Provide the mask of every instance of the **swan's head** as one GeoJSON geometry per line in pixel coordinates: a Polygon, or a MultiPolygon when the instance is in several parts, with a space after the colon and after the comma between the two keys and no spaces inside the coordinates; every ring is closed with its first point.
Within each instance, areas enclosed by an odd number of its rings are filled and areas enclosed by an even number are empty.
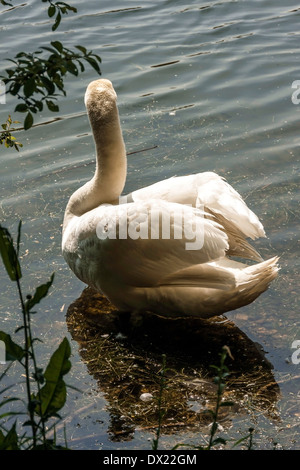
{"type": "Polygon", "coordinates": [[[88,112],[96,112],[103,116],[108,113],[113,109],[115,109],[116,104],[117,96],[112,84],[109,80],[105,79],[99,79],[91,82],[88,86],[86,90],[84,101],[88,112]]]}

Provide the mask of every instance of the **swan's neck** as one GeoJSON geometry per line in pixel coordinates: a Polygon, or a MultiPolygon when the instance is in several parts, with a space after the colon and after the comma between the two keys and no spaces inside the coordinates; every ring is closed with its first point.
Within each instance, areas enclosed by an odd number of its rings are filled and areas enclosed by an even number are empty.
{"type": "Polygon", "coordinates": [[[72,195],[67,206],[65,215],[64,226],[69,222],[72,217],[76,216],[78,217],[95,208],[103,203],[116,203],[124,187],[127,169],[126,152],[121,129],[117,107],[115,101],[109,104],[109,109],[103,110],[96,106],[89,106],[88,111],[89,117],[94,136],[96,151],[96,169],[93,178],[72,195]]]}

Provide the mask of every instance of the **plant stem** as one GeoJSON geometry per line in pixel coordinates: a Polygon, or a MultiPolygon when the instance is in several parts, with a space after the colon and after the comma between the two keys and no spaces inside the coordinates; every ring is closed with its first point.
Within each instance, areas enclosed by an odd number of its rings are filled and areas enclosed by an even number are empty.
{"type": "Polygon", "coordinates": [[[164,353],[162,356],[162,364],[161,375],[159,392],[158,401],[158,426],[156,432],[156,436],[153,440],[152,446],[152,450],[158,450],[158,444],[161,432],[162,421],[163,415],[164,414],[162,410],[162,401],[163,391],[165,388],[165,383],[166,361],[166,356],[164,353]]]}
{"type": "Polygon", "coordinates": [[[221,354],[221,358],[220,365],[217,369],[217,377],[216,375],[215,380],[218,386],[217,389],[217,398],[216,405],[215,409],[213,413],[213,421],[211,430],[209,443],[207,449],[207,451],[211,449],[214,443],[214,436],[218,428],[218,415],[221,404],[222,397],[225,384],[224,383],[224,379],[226,376],[228,370],[224,363],[226,358],[227,352],[224,347],[221,354]]]}
{"type": "Polygon", "coordinates": [[[34,426],[38,429],[41,425],[43,441],[44,445],[46,445],[46,433],[45,424],[42,413],[41,397],[40,396],[41,391],[40,383],[38,375],[38,369],[35,356],[33,344],[33,340],[31,328],[31,323],[30,312],[26,305],[25,304],[25,308],[27,317],[27,322],[28,334],[31,351],[31,357],[33,364],[35,376],[35,379],[37,387],[40,407],[40,414],[41,418],[39,422],[34,426]]]}
{"type": "Polygon", "coordinates": [[[23,320],[24,330],[24,339],[25,345],[24,350],[25,362],[25,366],[26,386],[28,402],[28,410],[30,418],[30,423],[32,431],[33,445],[35,448],[36,444],[36,425],[34,419],[34,411],[32,405],[31,394],[30,379],[29,356],[29,342],[30,338],[28,330],[28,324],[26,312],[26,308],[23,297],[20,280],[17,274],[16,280],[18,291],[22,309],[23,320]]]}

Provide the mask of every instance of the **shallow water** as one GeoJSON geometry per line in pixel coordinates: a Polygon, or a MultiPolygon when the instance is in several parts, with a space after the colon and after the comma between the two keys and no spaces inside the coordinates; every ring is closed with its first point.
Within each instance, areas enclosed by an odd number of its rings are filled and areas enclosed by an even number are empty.
{"type": "MultiPolygon", "coordinates": [[[[102,57],[102,76],[112,80],[118,95],[120,115],[128,154],[128,175],[125,192],[171,176],[212,170],[225,177],[243,196],[263,222],[268,238],[254,244],[264,258],[280,255],[280,275],[268,291],[250,306],[231,312],[227,316],[252,342],[260,344],[273,367],[272,374],[280,389],[276,407],[279,418],[275,421],[266,416],[259,407],[253,406],[247,415],[233,414],[226,432],[230,438],[245,434],[250,425],[258,430],[255,439],[258,448],[270,448],[274,439],[285,448],[299,449],[299,389],[300,365],[291,363],[292,341],[300,339],[299,308],[299,105],[292,103],[292,83],[299,78],[298,22],[300,10],[295,2],[239,1],[186,2],[178,1],[91,1],[83,5],[78,0],[71,4],[78,7],[78,14],[64,18],[58,32],[52,33],[41,2],[28,2],[12,10],[1,6],[0,70],[8,66],[6,59],[23,50],[32,51],[54,39],[61,40],[68,48],[80,43],[102,57]]],[[[73,446],[79,449],[150,448],[153,430],[138,430],[127,440],[114,440],[110,431],[113,414],[106,395],[83,361],[66,322],[67,309],[80,295],[85,286],[73,276],[60,254],[61,226],[65,206],[70,195],[93,174],[94,146],[83,103],[84,90],[96,73],[88,68],[80,77],[69,77],[66,83],[67,97],[60,100],[60,113],[45,113],[35,119],[36,126],[27,132],[18,132],[18,139],[25,145],[20,153],[1,148],[1,221],[15,235],[18,219],[23,221],[22,261],[24,276],[24,289],[29,292],[55,272],[55,282],[50,294],[43,302],[35,319],[37,331],[44,344],[39,360],[43,362],[65,334],[71,340],[73,355],[70,381],[84,391],[83,395],[71,392],[66,408],[67,433],[73,446]]],[[[1,268],[1,328],[10,333],[16,326],[16,297],[14,288],[1,268]]],[[[199,442],[199,435],[183,426],[175,432],[161,437],[161,446],[167,448],[180,441],[199,442]]],[[[6,105],[0,105],[2,123],[16,104],[9,96],[6,105]]],[[[147,345],[147,355],[151,358],[151,346],[147,345]]]]}

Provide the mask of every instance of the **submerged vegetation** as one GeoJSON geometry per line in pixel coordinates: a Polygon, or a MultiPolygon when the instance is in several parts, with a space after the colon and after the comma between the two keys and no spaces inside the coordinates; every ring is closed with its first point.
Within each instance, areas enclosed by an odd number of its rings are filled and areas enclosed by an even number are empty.
{"type": "Polygon", "coordinates": [[[275,423],[278,418],[275,405],[278,395],[278,387],[272,374],[270,366],[256,346],[233,323],[222,320],[180,319],[176,320],[164,319],[148,312],[139,318],[117,312],[103,296],[87,287],[82,294],[68,309],[66,320],[72,339],[78,343],[79,352],[90,374],[95,380],[107,403],[106,408],[110,416],[108,431],[111,442],[130,441],[138,435],[153,435],[152,449],[165,448],[165,438],[176,442],[176,434],[187,435],[177,447],[195,448],[185,441],[199,442],[198,449],[229,448],[236,444],[244,448],[253,447],[252,438],[253,431],[237,431],[235,439],[228,438],[233,418],[241,416],[247,421],[255,409],[275,423]],[[222,348],[227,343],[228,347],[222,348]]]}

